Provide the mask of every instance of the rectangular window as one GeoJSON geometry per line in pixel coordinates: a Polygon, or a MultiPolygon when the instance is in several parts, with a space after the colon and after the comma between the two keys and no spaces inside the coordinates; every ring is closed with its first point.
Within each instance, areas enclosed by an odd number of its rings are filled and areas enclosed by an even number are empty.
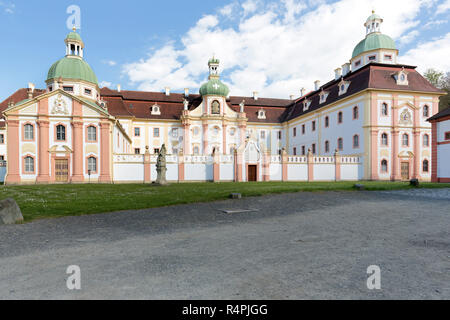
{"type": "Polygon", "coordinates": [[[376,60],[376,56],[374,54],[373,56],[369,56],[368,59],[370,61],[375,61],[376,60]]]}
{"type": "Polygon", "coordinates": [[[94,157],[89,157],[88,160],[88,173],[90,172],[92,174],[97,172],[97,159],[94,157]]]}
{"type": "Polygon", "coordinates": [[[27,140],[34,140],[34,126],[30,124],[26,124],[24,127],[24,139],[27,140]]]}
{"type": "Polygon", "coordinates": [[[154,128],[153,131],[153,136],[156,137],[160,137],[160,132],[159,128],[154,128]]]}
{"type": "Polygon", "coordinates": [[[280,130],[278,133],[278,140],[281,140],[282,138],[282,133],[280,130]]]}
{"type": "Polygon", "coordinates": [[[359,61],[355,62],[355,66],[357,67],[361,64],[361,60],[357,60],[359,61]]]}
{"type": "Polygon", "coordinates": [[[312,154],[316,154],[316,144],[312,144],[312,154]]]}
{"type": "Polygon", "coordinates": [[[74,89],[72,86],[63,86],[63,90],[67,92],[73,93],[74,89]]]}
{"type": "Polygon", "coordinates": [[[134,129],[134,133],[135,137],[140,137],[140,127],[139,129],[138,127],[134,129]]]}
{"type": "Polygon", "coordinates": [[[293,136],[296,137],[297,133],[297,132],[296,128],[293,128],[293,136]]]}
{"type": "Polygon", "coordinates": [[[384,58],[384,60],[389,61],[393,60],[392,59],[392,55],[385,55],[384,58]]]}
{"type": "Polygon", "coordinates": [[[306,153],[305,146],[302,146],[302,155],[304,156],[306,153]]]}
{"type": "Polygon", "coordinates": [[[134,148],[135,154],[140,154],[140,148],[135,148],[135,150],[134,148]]]}
{"type": "Polygon", "coordinates": [[[0,134],[0,144],[4,144],[4,134],[0,134]]]}
{"type": "Polygon", "coordinates": [[[293,149],[293,155],[296,156],[297,154],[297,149],[295,146],[293,149]]]}
{"type": "Polygon", "coordinates": [[[96,127],[92,126],[89,126],[88,129],[88,141],[92,142],[93,141],[95,142],[97,139],[96,131],[96,127]]]}
{"type": "Polygon", "coordinates": [[[173,128],[172,133],[173,138],[178,138],[179,134],[179,132],[178,128],[173,128]]]}
{"type": "Polygon", "coordinates": [[[25,173],[34,173],[34,158],[28,156],[24,159],[25,163],[25,173]]]}
{"type": "Polygon", "coordinates": [[[305,134],[306,130],[306,129],[305,125],[302,125],[302,134],[305,134]]]}
{"type": "Polygon", "coordinates": [[[91,95],[92,94],[92,90],[90,89],[85,88],[84,92],[85,92],[86,95],[91,95]]]}
{"type": "Polygon", "coordinates": [[[450,132],[446,132],[445,135],[445,140],[450,140],[450,132]]]}
{"type": "Polygon", "coordinates": [[[312,131],[315,131],[316,129],[316,121],[313,121],[312,124],[312,131]]]}

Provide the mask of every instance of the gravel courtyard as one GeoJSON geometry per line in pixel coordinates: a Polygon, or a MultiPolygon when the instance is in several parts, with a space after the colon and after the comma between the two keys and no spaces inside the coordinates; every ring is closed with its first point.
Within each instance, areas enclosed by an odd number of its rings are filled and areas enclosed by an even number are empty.
{"type": "Polygon", "coordinates": [[[450,299],[450,189],[421,189],[383,192],[323,192],[286,194],[137,211],[37,221],[29,224],[0,227],[0,299],[450,299]],[[66,268],[72,264],[81,267],[81,291],[71,291],[66,288],[66,268]],[[366,285],[367,267],[375,264],[381,268],[381,290],[369,290],[366,285]],[[242,209],[254,211],[238,212],[242,209]]]}

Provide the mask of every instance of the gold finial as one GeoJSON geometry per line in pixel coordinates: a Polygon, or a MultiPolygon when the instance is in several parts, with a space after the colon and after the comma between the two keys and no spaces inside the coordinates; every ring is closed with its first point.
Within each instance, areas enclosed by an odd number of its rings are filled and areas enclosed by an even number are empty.
{"type": "Polygon", "coordinates": [[[372,10],[372,14],[375,14],[375,10],[372,10]]]}
{"type": "Polygon", "coordinates": [[[76,29],[77,31],[75,24],[72,29],[74,33],[75,31],[76,33],[76,29]]]}

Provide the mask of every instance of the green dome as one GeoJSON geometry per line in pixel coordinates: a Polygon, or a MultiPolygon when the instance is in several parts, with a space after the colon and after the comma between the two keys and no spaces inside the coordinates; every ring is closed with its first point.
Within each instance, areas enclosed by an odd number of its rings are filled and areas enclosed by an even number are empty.
{"type": "Polygon", "coordinates": [[[73,58],[65,57],[53,64],[49,70],[47,80],[62,78],[65,79],[70,79],[81,80],[92,83],[98,86],[98,81],[95,74],[91,68],[88,63],[81,59],[77,58],[73,58]]]}
{"type": "Polygon", "coordinates": [[[201,96],[209,95],[213,95],[224,96],[224,97],[228,96],[229,92],[229,88],[218,79],[211,79],[206,83],[202,85],[199,91],[201,96]]]}
{"type": "Polygon", "coordinates": [[[380,49],[388,49],[397,50],[394,40],[388,36],[380,33],[371,33],[363,40],[356,46],[353,52],[352,59],[364,52],[380,49]]]}
{"type": "Polygon", "coordinates": [[[77,33],[75,32],[71,32],[67,35],[66,40],[76,40],[82,42],[81,36],[77,33]]]}
{"type": "Polygon", "coordinates": [[[373,20],[379,19],[377,20],[382,20],[382,18],[377,14],[374,13],[370,16],[369,16],[366,22],[367,23],[373,20]]]}

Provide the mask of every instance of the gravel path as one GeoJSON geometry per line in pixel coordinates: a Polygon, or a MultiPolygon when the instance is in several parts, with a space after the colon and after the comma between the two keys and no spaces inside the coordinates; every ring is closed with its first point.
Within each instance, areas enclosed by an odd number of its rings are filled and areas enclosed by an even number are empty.
{"type": "Polygon", "coordinates": [[[450,299],[450,189],[421,190],[386,192],[325,192],[286,194],[174,207],[38,221],[30,224],[0,227],[0,299],[362,299],[450,299]],[[66,286],[66,270],[69,265],[80,265],[82,289],[78,291],[69,291],[66,286]],[[367,267],[376,264],[381,268],[381,290],[367,290],[367,267]],[[224,213],[224,209],[239,212],[241,208],[255,211],[224,213]]]}

